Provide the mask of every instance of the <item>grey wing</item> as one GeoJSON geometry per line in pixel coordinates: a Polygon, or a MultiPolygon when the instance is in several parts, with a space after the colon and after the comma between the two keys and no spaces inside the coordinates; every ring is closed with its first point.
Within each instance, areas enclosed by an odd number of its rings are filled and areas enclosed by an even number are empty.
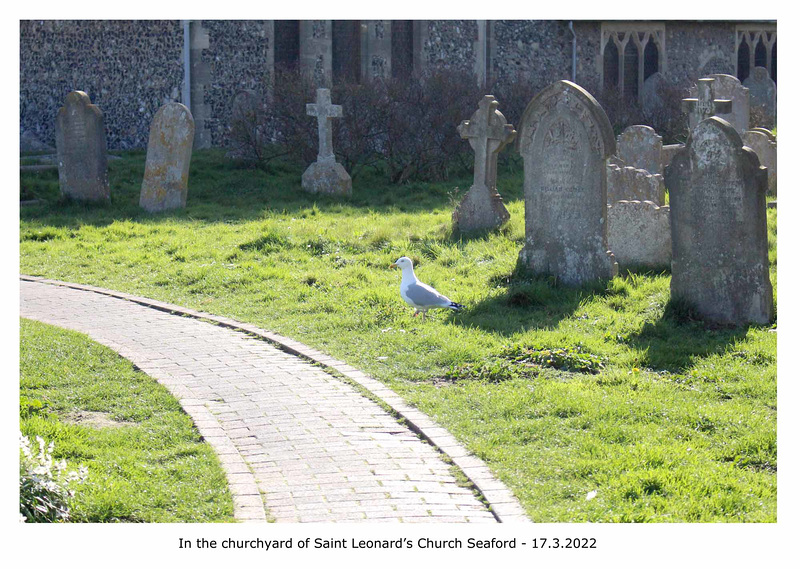
{"type": "Polygon", "coordinates": [[[441,294],[431,287],[422,283],[413,283],[407,288],[406,295],[415,305],[423,307],[440,306],[447,306],[452,303],[448,298],[441,294]]]}

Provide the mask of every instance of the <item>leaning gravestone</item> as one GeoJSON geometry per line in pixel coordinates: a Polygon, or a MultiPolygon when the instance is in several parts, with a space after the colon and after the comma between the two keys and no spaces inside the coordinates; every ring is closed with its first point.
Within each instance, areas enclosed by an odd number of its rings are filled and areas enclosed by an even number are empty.
{"type": "MultiPolygon", "coordinates": [[[[709,77],[714,79],[713,88],[714,96],[720,99],[731,101],[731,113],[720,112],[715,114],[733,125],[741,135],[744,132],[749,128],[750,116],[750,98],[749,89],[743,86],[739,79],[731,75],[725,74],[714,74],[709,77]]],[[[693,96],[697,96],[697,86],[693,86],[690,92],[693,96]]]]}
{"type": "Polygon", "coordinates": [[[670,190],[671,228],[673,249],[671,293],[673,299],[687,302],[705,319],[713,323],[740,325],[749,323],[768,324],[773,316],[773,293],[769,275],[765,194],[767,187],[766,170],[760,166],[757,156],[751,149],[744,147],[740,136],[730,124],[716,117],[703,121],[692,130],[685,149],[676,156],[666,171],[666,183],[670,190]]]}
{"type": "Polygon", "coordinates": [[[608,206],[608,244],[621,268],[669,269],[671,260],[672,252],[670,229],[670,207],[658,205],[650,201],[618,201],[608,206]]]}
{"type": "Polygon", "coordinates": [[[663,174],[662,159],[662,137],[656,134],[655,130],[651,127],[643,125],[633,125],[626,128],[617,138],[617,156],[628,166],[638,169],[645,170],[652,174],[663,174]]]}
{"type": "Polygon", "coordinates": [[[304,172],[302,176],[302,187],[307,191],[313,193],[340,194],[350,194],[352,190],[352,182],[351,178],[342,165],[336,162],[332,144],[332,118],[337,118],[343,115],[341,105],[332,105],[329,89],[321,88],[317,90],[316,103],[306,105],[308,115],[317,117],[318,125],[319,148],[316,162],[312,163],[304,172]]]}
{"type": "Polygon", "coordinates": [[[103,114],[99,107],[92,104],[88,95],[81,91],[72,91],[67,95],[64,106],[58,112],[55,129],[60,190],[62,195],[75,199],[90,201],[110,201],[110,193],[107,169],[107,147],[103,114]]]}
{"type": "Polygon", "coordinates": [[[743,143],[755,151],[759,159],[761,165],[767,168],[768,182],[768,195],[777,195],[777,145],[770,133],[769,135],[758,129],[754,129],[745,132],[742,136],[743,143]]]}
{"type": "Polygon", "coordinates": [[[151,124],[148,144],[145,170],[140,197],[140,207],[150,212],[157,212],[186,207],[189,170],[195,129],[194,120],[188,108],[179,103],[171,102],[161,107],[155,115],[151,124]]]}
{"type": "Polygon", "coordinates": [[[613,255],[607,248],[606,161],[615,151],[615,141],[612,128],[604,111],[593,97],[581,87],[568,81],[559,81],[544,89],[531,100],[524,113],[520,130],[520,153],[523,157],[526,233],[524,246],[520,254],[520,263],[534,273],[552,275],[565,284],[578,285],[597,279],[608,279],[616,275],[618,268],[613,255]]]}
{"type": "Polygon", "coordinates": [[[732,112],[732,101],[728,99],[720,99],[716,98],[715,86],[715,79],[711,78],[702,78],[698,80],[696,87],[697,91],[697,98],[682,99],[682,108],[689,113],[689,129],[691,130],[702,121],[709,117],[732,112]]]}
{"type": "Polygon", "coordinates": [[[775,82],[770,78],[768,70],[763,67],[754,67],[749,76],[743,83],[750,91],[750,101],[751,109],[760,108],[764,114],[768,124],[759,126],[774,126],[777,114],[777,90],[775,82]]]}
{"type": "Polygon", "coordinates": [[[471,231],[492,229],[500,226],[507,222],[510,216],[496,187],[497,179],[497,158],[499,151],[514,139],[516,132],[511,124],[507,124],[504,116],[497,109],[498,103],[492,95],[487,95],[480,101],[478,109],[469,120],[463,121],[457,129],[462,138],[466,138],[475,152],[473,185],[458,205],[453,214],[453,223],[458,230],[467,232],[471,231]]]}

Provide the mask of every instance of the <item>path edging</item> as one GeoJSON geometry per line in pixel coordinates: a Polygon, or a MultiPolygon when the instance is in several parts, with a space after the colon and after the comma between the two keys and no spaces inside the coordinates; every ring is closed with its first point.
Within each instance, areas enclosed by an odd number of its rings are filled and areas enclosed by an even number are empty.
{"type": "Polygon", "coordinates": [[[382,383],[351,366],[317,350],[294,340],[243,322],[151,299],[104,288],[20,274],[20,280],[70,288],[92,292],[129,301],[158,310],[209,321],[227,328],[255,335],[276,345],[284,351],[311,361],[340,374],[350,381],[360,386],[378,401],[389,407],[398,418],[402,418],[410,428],[452,461],[470,481],[487,502],[495,518],[502,523],[531,522],[518,501],[502,481],[496,479],[484,462],[466,449],[445,429],[439,426],[424,413],[409,405],[392,390],[382,383]]]}

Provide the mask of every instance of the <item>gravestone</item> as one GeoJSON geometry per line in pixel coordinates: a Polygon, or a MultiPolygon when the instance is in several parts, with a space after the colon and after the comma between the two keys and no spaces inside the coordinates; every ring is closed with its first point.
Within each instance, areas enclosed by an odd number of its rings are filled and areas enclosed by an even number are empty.
{"type": "Polygon", "coordinates": [[[231,113],[228,144],[229,150],[227,154],[228,158],[252,160],[260,155],[260,151],[267,140],[263,103],[254,91],[246,90],[240,90],[234,95],[231,105],[231,113]]]}
{"type": "Polygon", "coordinates": [[[492,229],[500,226],[507,222],[510,216],[496,187],[497,179],[497,159],[499,151],[514,139],[516,132],[511,124],[507,124],[504,115],[497,109],[498,103],[493,96],[487,95],[480,101],[478,109],[469,120],[463,121],[457,129],[462,138],[467,139],[475,152],[473,185],[458,205],[453,214],[453,225],[460,231],[471,231],[492,229]]]}
{"type": "Polygon", "coordinates": [[[677,153],[684,148],[684,144],[672,144],[668,145],[664,145],[662,148],[662,167],[666,168],[667,166],[672,160],[677,153]]]}
{"type": "Polygon", "coordinates": [[[624,200],[608,205],[608,243],[620,267],[629,268],[668,269],[671,263],[672,251],[670,228],[670,207],[658,205],[650,201],[630,201],[624,200]]]}
{"type": "Polygon", "coordinates": [[[615,164],[608,163],[606,171],[607,177],[607,200],[610,205],[621,200],[650,201],[658,205],[664,205],[665,199],[665,189],[663,176],[656,174],[652,174],[645,170],[626,166],[621,167],[615,164]]]}
{"type": "Polygon", "coordinates": [[[156,113],[151,123],[148,143],[145,169],[140,196],[140,207],[149,212],[157,212],[185,207],[187,199],[189,169],[193,146],[195,127],[193,118],[188,108],[176,101],[164,105],[156,113]]]}
{"type": "Polygon", "coordinates": [[[751,148],[744,147],[740,136],[730,124],[716,117],[703,121],[692,130],[685,149],[678,154],[666,170],[666,183],[670,190],[671,226],[673,250],[671,290],[672,299],[687,302],[703,318],[714,323],[740,325],[749,323],[768,324],[773,316],[773,293],[769,275],[765,194],[767,187],[767,175],[751,148]]]}
{"type": "Polygon", "coordinates": [[[246,121],[253,120],[259,115],[261,103],[256,93],[250,90],[240,90],[234,96],[231,105],[231,122],[235,125],[237,121],[246,121]]]}
{"type": "Polygon", "coordinates": [[[662,159],[662,137],[656,134],[655,130],[651,127],[643,125],[634,125],[626,128],[617,138],[617,156],[628,166],[646,171],[652,174],[663,174],[662,159]]]}
{"type": "Polygon", "coordinates": [[[769,140],[773,142],[777,142],[776,138],[772,131],[762,127],[755,127],[749,130],[756,132],[760,132],[762,133],[769,138],[769,140]]]}
{"type": "Polygon", "coordinates": [[[745,132],[742,136],[743,143],[755,151],[759,159],[761,165],[767,168],[768,186],[768,195],[777,195],[777,145],[770,133],[769,135],[760,130],[753,129],[745,132]]]}
{"type": "MultiPolygon", "coordinates": [[[[713,86],[714,96],[723,100],[731,100],[731,113],[720,112],[715,114],[733,125],[741,135],[744,132],[749,128],[750,118],[750,98],[749,89],[743,86],[737,77],[726,74],[714,74],[709,77],[715,80],[713,86]]],[[[697,86],[693,86],[690,91],[693,96],[697,97],[697,86]]]]}
{"type": "Polygon", "coordinates": [[[307,191],[313,193],[342,194],[346,195],[352,193],[352,180],[342,165],[336,162],[332,144],[332,118],[340,118],[343,114],[341,106],[331,104],[330,89],[320,88],[317,92],[316,103],[306,105],[307,115],[317,117],[318,125],[319,147],[317,158],[305,171],[302,176],[302,187],[307,191]]]}
{"type": "Polygon", "coordinates": [[[703,120],[712,116],[732,112],[732,101],[724,99],[717,99],[715,91],[715,79],[709,78],[702,78],[698,80],[696,87],[697,91],[697,97],[684,99],[682,101],[683,110],[689,113],[689,128],[692,129],[703,120]]]}
{"type": "Polygon", "coordinates": [[[651,75],[644,81],[642,91],[642,108],[644,116],[651,120],[661,114],[667,106],[666,94],[670,86],[670,84],[661,72],[656,72],[651,75]]]}
{"type": "Polygon", "coordinates": [[[749,76],[743,83],[750,91],[750,103],[751,109],[759,108],[765,115],[768,124],[759,126],[774,126],[777,115],[777,90],[775,82],[770,78],[768,70],[763,67],[754,67],[749,76]]]}
{"type": "Polygon", "coordinates": [[[107,146],[103,114],[99,107],[92,104],[88,95],[81,91],[72,91],[67,95],[64,106],[58,110],[55,128],[60,191],[62,195],[75,199],[90,201],[110,201],[110,193],[107,169],[107,146]]]}
{"type": "Polygon", "coordinates": [[[559,81],[546,88],[533,98],[524,112],[520,134],[519,149],[523,158],[526,232],[524,246],[520,254],[520,264],[535,273],[555,276],[559,281],[569,285],[578,285],[597,279],[608,279],[616,275],[618,267],[607,246],[606,161],[615,151],[615,140],[609,120],[597,101],[584,89],[570,81],[559,81]]]}

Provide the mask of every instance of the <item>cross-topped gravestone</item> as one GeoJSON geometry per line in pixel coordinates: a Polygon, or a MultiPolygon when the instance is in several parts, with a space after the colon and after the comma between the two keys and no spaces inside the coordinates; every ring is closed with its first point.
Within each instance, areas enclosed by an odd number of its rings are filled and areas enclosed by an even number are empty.
{"type": "Polygon", "coordinates": [[[99,107],[92,104],[88,95],[81,91],[72,91],[67,96],[64,106],[59,110],[56,120],[55,133],[61,194],[75,199],[91,201],[109,201],[110,193],[107,170],[107,147],[103,114],[99,107]]]}
{"type": "Polygon", "coordinates": [[[342,106],[331,104],[330,89],[320,88],[317,92],[316,103],[310,103],[305,106],[307,115],[317,117],[319,141],[319,148],[316,162],[312,163],[302,175],[302,185],[305,190],[314,193],[349,194],[352,190],[352,180],[342,165],[336,162],[332,141],[332,119],[342,117],[343,113],[342,106]]]}
{"type": "Polygon", "coordinates": [[[672,251],[671,294],[673,300],[687,302],[705,319],[716,323],[742,325],[749,323],[767,324],[773,319],[773,289],[770,281],[765,193],[767,188],[767,170],[760,165],[755,152],[743,145],[741,137],[731,124],[717,117],[712,117],[703,121],[692,130],[683,150],[677,154],[665,172],[667,186],[670,191],[672,251]]]}
{"type": "Polygon", "coordinates": [[[732,101],[728,99],[715,99],[714,94],[714,85],[715,79],[711,78],[700,78],[697,83],[697,98],[688,98],[682,100],[683,110],[689,112],[689,126],[691,130],[698,124],[707,118],[719,114],[732,113],[732,101]]]}
{"type": "Polygon", "coordinates": [[[322,88],[317,90],[317,102],[306,104],[306,115],[317,117],[319,141],[318,161],[334,159],[334,155],[332,143],[332,118],[339,118],[343,116],[342,106],[332,104],[329,89],[322,88]]]}
{"type": "Polygon", "coordinates": [[[498,109],[498,103],[492,95],[487,95],[480,101],[478,109],[469,120],[463,121],[457,129],[462,138],[467,139],[475,152],[474,173],[473,185],[455,210],[453,216],[454,225],[461,231],[470,231],[495,228],[506,222],[510,217],[496,188],[498,152],[514,139],[516,132],[511,124],[507,124],[504,116],[498,109]]]}

